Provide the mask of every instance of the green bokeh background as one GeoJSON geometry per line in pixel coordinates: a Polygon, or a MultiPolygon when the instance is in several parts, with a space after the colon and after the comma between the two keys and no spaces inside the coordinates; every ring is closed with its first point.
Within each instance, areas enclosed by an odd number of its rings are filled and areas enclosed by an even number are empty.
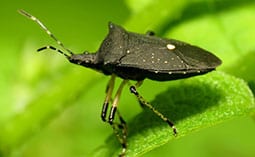
{"type": "MultiPolygon", "coordinates": [[[[104,99],[104,89],[109,78],[87,69],[69,64],[64,57],[51,53],[35,53],[36,49],[49,44],[56,45],[36,24],[17,13],[17,9],[24,9],[37,17],[47,25],[52,32],[70,49],[77,53],[87,50],[95,52],[107,32],[107,22],[111,21],[125,26],[130,30],[137,31],[142,33],[148,30],[156,30],[157,34],[165,36],[169,33],[175,38],[194,43],[213,51],[227,63],[219,69],[245,79],[254,90],[254,73],[249,73],[254,66],[255,34],[249,27],[255,26],[255,21],[247,21],[246,25],[235,25],[240,19],[229,16],[228,27],[223,28],[224,36],[231,35],[231,30],[237,29],[246,31],[246,27],[252,42],[243,44],[245,32],[236,38],[227,37],[237,44],[235,50],[250,51],[254,53],[243,53],[239,56],[244,56],[243,63],[247,63],[245,59],[249,59],[249,69],[234,71],[235,67],[233,63],[238,62],[235,55],[220,53],[232,49],[223,45],[222,39],[212,30],[208,32],[209,27],[205,23],[205,29],[194,33],[189,29],[185,32],[181,29],[183,24],[188,20],[195,29],[195,24],[189,19],[204,18],[218,14],[219,18],[225,18],[224,13],[240,8],[244,10],[255,9],[254,0],[237,1],[224,0],[221,4],[218,0],[202,1],[178,1],[166,7],[176,12],[171,23],[166,22],[167,20],[158,16],[164,17],[164,13],[150,15],[157,9],[145,10],[144,14],[138,12],[145,8],[151,1],[142,0],[134,1],[130,0],[122,1],[115,0],[109,1],[100,0],[88,1],[75,0],[49,1],[27,1],[2,1],[0,13],[1,21],[0,30],[1,34],[0,39],[1,54],[0,67],[0,129],[28,109],[33,110],[33,104],[41,97],[48,93],[59,88],[56,100],[72,95],[68,89],[74,85],[78,87],[77,80],[86,89],[66,105],[53,105],[55,108],[41,124],[33,124],[33,129],[25,138],[12,149],[10,156],[30,157],[34,156],[41,157],[51,156],[58,157],[89,156],[101,146],[112,132],[111,128],[100,120],[101,105],[104,99]],[[178,12],[176,10],[188,5],[190,9],[178,12]],[[82,77],[77,79],[71,76],[82,77]],[[176,29],[171,33],[172,28],[176,29]],[[207,11],[205,6],[209,7],[207,11]],[[64,86],[57,86],[59,84],[64,86]]],[[[144,155],[148,157],[157,156],[208,156],[255,157],[255,129],[254,120],[249,117],[243,117],[224,123],[212,128],[208,128],[167,144],[144,155]]],[[[141,111],[134,97],[128,91],[126,87],[121,100],[121,106],[120,110],[128,121],[141,111]]],[[[161,84],[153,81],[146,80],[144,86],[140,89],[148,100],[152,100],[157,93],[165,89],[165,83],[161,84]]],[[[30,118],[25,123],[33,123],[33,117],[39,117],[46,109],[42,108],[32,113],[30,118]]],[[[45,100],[42,102],[51,104],[55,100],[45,100]]],[[[249,14],[246,18],[251,17],[255,18],[255,14],[249,14]]],[[[12,138],[9,133],[5,139],[12,138]]],[[[215,23],[220,22],[215,17],[215,23]]],[[[162,6],[159,10],[167,6],[162,6]]],[[[236,51],[232,53],[242,53],[236,51]]],[[[21,123],[21,127],[26,126],[21,123]]]]}

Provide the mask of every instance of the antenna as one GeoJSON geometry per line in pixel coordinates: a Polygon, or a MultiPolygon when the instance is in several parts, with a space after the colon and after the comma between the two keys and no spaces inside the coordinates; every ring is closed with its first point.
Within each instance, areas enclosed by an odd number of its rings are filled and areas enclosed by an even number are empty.
{"type": "MultiPolygon", "coordinates": [[[[34,21],[45,31],[48,35],[56,41],[58,45],[59,45],[64,49],[70,54],[73,55],[73,52],[64,46],[64,44],[54,36],[44,24],[38,19],[36,17],[21,9],[17,11],[22,15],[25,16],[34,21]]],[[[62,51],[52,46],[47,46],[40,48],[36,51],[41,51],[47,49],[51,49],[56,51],[66,56],[67,57],[68,57],[70,56],[66,54],[62,51]]]]}

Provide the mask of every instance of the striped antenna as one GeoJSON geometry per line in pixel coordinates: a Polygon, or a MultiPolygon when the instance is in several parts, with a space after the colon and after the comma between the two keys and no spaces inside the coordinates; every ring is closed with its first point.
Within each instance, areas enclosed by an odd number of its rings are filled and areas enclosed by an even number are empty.
{"type": "MultiPolygon", "coordinates": [[[[58,45],[59,45],[64,49],[70,54],[73,55],[73,52],[64,46],[64,44],[54,36],[44,24],[38,19],[34,16],[23,10],[18,10],[18,12],[22,15],[23,15],[36,22],[48,35],[56,41],[58,45]]],[[[50,46],[46,46],[41,48],[40,48],[36,51],[41,51],[47,49],[51,49],[56,51],[66,56],[67,57],[68,57],[70,56],[64,53],[64,52],[60,50],[55,48],[56,47],[50,46]]]]}

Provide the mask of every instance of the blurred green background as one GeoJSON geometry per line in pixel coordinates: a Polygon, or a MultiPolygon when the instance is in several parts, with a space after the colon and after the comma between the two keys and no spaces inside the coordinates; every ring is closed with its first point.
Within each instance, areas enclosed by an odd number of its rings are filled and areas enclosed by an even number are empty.
{"type": "MultiPolygon", "coordinates": [[[[39,18],[68,48],[77,53],[87,50],[95,52],[107,33],[107,22],[111,21],[123,25],[129,30],[143,33],[149,30],[155,30],[156,34],[182,40],[198,45],[213,52],[222,59],[224,64],[218,69],[244,79],[254,92],[255,86],[254,70],[255,56],[255,0],[184,0],[169,2],[165,0],[154,2],[150,0],[131,0],[119,1],[115,0],[109,1],[99,0],[89,1],[73,0],[51,1],[47,0],[41,1],[1,1],[1,34],[0,43],[1,47],[0,76],[0,128],[5,134],[0,134],[0,149],[2,156],[41,157],[51,156],[68,157],[91,156],[105,141],[112,132],[111,128],[100,120],[101,106],[105,96],[105,87],[109,78],[88,69],[69,64],[63,56],[51,52],[35,53],[37,48],[47,45],[57,45],[36,24],[17,13],[17,9],[24,9],[39,18]]],[[[249,117],[241,117],[214,127],[205,129],[169,143],[144,155],[148,157],[157,156],[209,156],[255,157],[255,129],[254,120],[249,117]]],[[[133,117],[141,111],[140,106],[125,87],[122,97],[120,110],[127,121],[133,117]]],[[[160,83],[146,80],[140,90],[149,101],[153,100],[154,96],[167,88],[167,83],[160,83]]]]}

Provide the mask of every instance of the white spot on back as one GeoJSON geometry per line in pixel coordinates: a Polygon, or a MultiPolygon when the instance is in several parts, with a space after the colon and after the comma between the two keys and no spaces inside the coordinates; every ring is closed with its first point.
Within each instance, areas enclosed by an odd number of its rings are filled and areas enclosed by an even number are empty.
{"type": "Polygon", "coordinates": [[[168,44],[166,45],[167,49],[172,50],[174,50],[176,48],[175,45],[171,44],[168,44]]]}
{"type": "Polygon", "coordinates": [[[169,72],[167,73],[171,75],[172,73],[173,72],[169,72]]]}
{"type": "Polygon", "coordinates": [[[165,64],[169,63],[167,62],[169,61],[164,61],[165,64]]]}
{"type": "Polygon", "coordinates": [[[127,54],[131,53],[130,52],[130,50],[127,50],[127,54]]]}
{"type": "Polygon", "coordinates": [[[145,58],[144,60],[143,58],[143,62],[146,62],[145,58]]]}
{"type": "Polygon", "coordinates": [[[155,71],[156,75],[159,71],[155,71]]]}

